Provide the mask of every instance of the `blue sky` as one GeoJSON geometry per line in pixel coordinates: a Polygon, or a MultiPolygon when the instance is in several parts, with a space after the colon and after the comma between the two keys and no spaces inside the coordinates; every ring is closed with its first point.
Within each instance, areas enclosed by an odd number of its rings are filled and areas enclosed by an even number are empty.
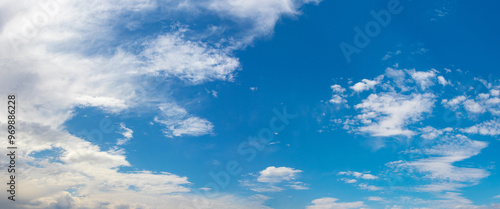
{"type": "MultiPolygon", "coordinates": [[[[0,38],[3,76],[0,83],[3,95],[15,93],[19,99],[20,142],[20,163],[19,200],[11,208],[294,208],[321,209],[374,208],[500,208],[500,178],[497,167],[500,129],[500,82],[497,68],[500,64],[498,52],[500,29],[497,23],[500,4],[492,2],[383,0],[377,1],[264,0],[246,1],[241,0],[175,1],[142,0],[126,3],[114,0],[73,2],[49,0],[46,4],[10,1],[0,4],[0,38]],[[357,52],[345,54],[341,49],[348,45],[357,52]],[[371,14],[385,14],[380,21],[371,14]]],[[[12,204],[5,199],[0,200],[2,205],[12,204]]]]}

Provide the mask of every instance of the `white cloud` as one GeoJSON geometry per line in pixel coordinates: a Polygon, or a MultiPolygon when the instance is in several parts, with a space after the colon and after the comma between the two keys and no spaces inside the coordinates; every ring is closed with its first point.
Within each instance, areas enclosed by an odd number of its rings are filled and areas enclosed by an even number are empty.
{"type": "Polygon", "coordinates": [[[446,107],[452,109],[452,110],[456,110],[462,102],[463,102],[468,98],[462,95],[461,96],[457,96],[454,98],[450,100],[446,99],[443,99],[441,103],[446,107]]]}
{"type": "Polygon", "coordinates": [[[362,190],[375,191],[383,190],[383,188],[372,185],[369,185],[365,183],[360,183],[362,184],[358,184],[358,188],[362,190]]]}
{"type": "Polygon", "coordinates": [[[247,187],[251,190],[257,192],[280,192],[285,190],[284,188],[270,184],[264,184],[252,182],[248,180],[241,180],[240,182],[241,186],[247,187]]]}
{"type": "Polygon", "coordinates": [[[461,193],[451,192],[446,192],[445,194],[440,197],[446,199],[450,200],[454,200],[452,201],[457,202],[463,204],[469,204],[473,202],[461,196],[462,195],[461,193]]]}
{"type": "Polygon", "coordinates": [[[302,5],[312,3],[318,4],[321,0],[299,0],[295,1],[291,0],[257,0],[253,1],[239,0],[211,0],[206,7],[224,16],[226,16],[233,20],[234,19],[241,24],[245,24],[250,25],[251,29],[247,31],[243,41],[245,44],[252,41],[256,37],[271,34],[277,21],[283,16],[294,16],[299,14],[299,9],[302,5]]]}
{"type": "Polygon", "coordinates": [[[495,96],[493,97],[497,97],[500,96],[500,90],[496,89],[491,89],[490,91],[490,95],[495,96]]]}
{"type": "Polygon", "coordinates": [[[288,185],[286,185],[295,190],[307,190],[310,188],[306,186],[305,187],[304,183],[300,182],[292,182],[292,184],[288,185]]]}
{"type": "Polygon", "coordinates": [[[420,128],[421,137],[424,139],[435,139],[440,136],[446,132],[450,132],[454,130],[454,129],[450,127],[442,129],[437,129],[431,126],[427,126],[423,128],[420,128]]]}
{"type": "Polygon", "coordinates": [[[258,178],[257,179],[258,182],[271,183],[278,183],[283,181],[287,181],[294,180],[297,176],[297,174],[302,172],[302,171],[287,167],[277,167],[271,166],[267,168],[266,169],[259,172],[260,174],[258,178]]]}
{"type": "Polygon", "coordinates": [[[394,88],[394,86],[398,87],[399,88],[403,91],[406,91],[407,89],[407,78],[406,80],[407,75],[406,75],[405,71],[391,68],[387,68],[385,71],[384,75],[388,78],[392,79],[395,85],[390,87],[394,88]]]}
{"type": "Polygon", "coordinates": [[[341,96],[339,95],[332,95],[332,97],[329,101],[330,103],[335,104],[342,104],[347,103],[347,100],[341,96]]]}
{"type": "Polygon", "coordinates": [[[479,154],[481,150],[487,147],[488,143],[480,141],[471,140],[464,135],[450,133],[444,136],[438,138],[440,139],[434,142],[435,144],[428,148],[424,143],[421,148],[408,151],[410,153],[415,153],[422,154],[429,157],[418,159],[414,161],[393,162],[389,165],[409,170],[414,170],[423,175],[422,178],[440,182],[436,185],[428,185],[420,189],[424,191],[437,191],[456,190],[456,188],[465,186],[468,183],[473,185],[490,174],[483,169],[464,167],[458,167],[453,164],[479,154]]]}
{"type": "Polygon", "coordinates": [[[212,133],[213,129],[213,124],[205,119],[199,118],[195,116],[191,116],[185,109],[175,104],[170,103],[160,104],[160,108],[162,115],[158,117],[155,117],[154,121],[162,124],[166,126],[163,131],[165,136],[169,137],[180,136],[198,136],[212,133]]]}
{"type": "Polygon", "coordinates": [[[473,115],[476,115],[488,112],[495,116],[500,115],[500,99],[495,89],[491,89],[488,93],[478,93],[475,98],[471,98],[465,95],[457,96],[450,100],[444,99],[442,101],[443,106],[450,109],[454,111],[459,110],[462,106],[464,110],[473,115]]]}
{"type": "Polygon", "coordinates": [[[372,201],[382,202],[386,201],[384,198],[376,196],[371,196],[367,198],[367,200],[372,201]]]}
{"type": "Polygon", "coordinates": [[[158,37],[145,45],[148,47],[140,55],[148,58],[146,72],[155,73],[162,73],[166,76],[175,76],[196,84],[207,81],[218,80],[232,80],[234,71],[240,67],[238,59],[229,56],[224,50],[211,47],[203,43],[183,40],[180,34],[166,34],[158,37]]]}
{"type": "Polygon", "coordinates": [[[342,94],[346,91],[346,89],[337,84],[333,85],[332,84],[331,88],[333,92],[333,93],[337,93],[342,94]]]}
{"type": "Polygon", "coordinates": [[[297,190],[305,190],[310,189],[304,183],[299,181],[295,181],[298,176],[298,174],[303,171],[292,168],[286,167],[279,167],[271,166],[259,172],[257,179],[253,180],[241,180],[240,183],[242,186],[247,187],[251,190],[257,192],[277,192],[284,191],[286,186],[292,189],[297,190]]]}
{"type": "Polygon", "coordinates": [[[371,89],[374,89],[375,86],[379,84],[380,84],[380,82],[383,78],[384,77],[383,75],[373,79],[375,80],[362,79],[362,81],[357,83],[354,85],[350,87],[350,88],[356,92],[360,92],[371,89]]]}
{"type": "Polygon", "coordinates": [[[439,76],[437,77],[438,79],[439,84],[444,85],[442,86],[450,85],[452,84],[448,81],[442,76],[439,76]]]}
{"type": "Polygon", "coordinates": [[[311,203],[313,204],[305,208],[310,209],[351,209],[362,208],[366,207],[362,201],[350,202],[338,202],[338,199],[334,198],[327,197],[323,197],[323,198],[313,200],[311,203]]]}
{"type": "Polygon", "coordinates": [[[435,84],[433,80],[435,79],[437,71],[433,69],[429,71],[423,72],[425,71],[416,71],[413,69],[411,70],[407,70],[407,71],[415,82],[419,85],[422,90],[424,90],[429,87],[434,85],[435,84]]]}
{"type": "Polygon", "coordinates": [[[342,180],[346,183],[353,184],[351,183],[355,183],[358,181],[355,179],[347,179],[343,178],[342,180]]]}
{"type": "Polygon", "coordinates": [[[401,50],[398,50],[394,52],[391,51],[387,52],[387,54],[381,59],[385,61],[396,55],[397,55],[401,54],[401,50]]]}
{"type": "Polygon", "coordinates": [[[126,127],[124,123],[120,123],[120,128],[122,132],[120,133],[122,134],[124,138],[120,139],[117,140],[117,145],[122,145],[129,141],[133,138],[133,131],[130,129],[126,127]]]}
{"type": "Polygon", "coordinates": [[[390,93],[382,93],[378,94],[372,94],[361,103],[356,105],[355,108],[361,111],[361,114],[355,117],[364,125],[358,129],[359,131],[369,133],[374,136],[394,136],[399,135],[410,136],[414,135],[414,131],[408,130],[406,126],[421,120],[424,113],[430,113],[432,110],[435,96],[429,93],[423,94],[418,94],[414,93],[410,95],[406,95],[390,93]]]}
{"type": "Polygon", "coordinates": [[[359,179],[370,180],[378,179],[378,177],[373,175],[369,173],[364,173],[353,171],[342,171],[337,174],[339,175],[343,175],[352,176],[359,179]]]}
{"type": "Polygon", "coordinates": [[[469,99],[464,102],[464,107],[468,112],[475,113],[484,113],[486,110],[478,103],[473,100],[469,99]]]}
{"type": "Polygon", "coordinates": [[[481,123],[467,128],[461,129],[459,129],[463,132],[471,134],[479,134],[484,135],[495,136],[500,135],[500,122],[497,118],[496,120],[492,120],[483,122],[481,123]]]}
{"type": "Polygon", "coordinates": [[[337,84],[331,86],[332,92],[333,92],[332,97],[329,102],[333,104],[343,104],[347,103],[346,97],[347,96],[343,93],[347,90],[337,84]]]}

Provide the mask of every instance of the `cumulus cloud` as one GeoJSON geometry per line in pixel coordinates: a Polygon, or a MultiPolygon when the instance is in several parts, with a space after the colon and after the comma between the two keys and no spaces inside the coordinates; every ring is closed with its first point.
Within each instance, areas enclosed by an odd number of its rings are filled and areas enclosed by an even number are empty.
{"type": "Polygon", "coordinates": [[[361,92],[367,90],[372,89],[377,85],[378,85],[383,78],[383,75],[382,75],[373,80],[364,79],[360,82],[357,83],[350,87],[350,88],[356,92],[361,92]]]}
{"type": "Polygon", "coordinates": [[[500,135],[500,122],[497,118],[496,120],[492,120],[483,122],[481,123],[467,128],[461,129],[461,131],[466,133],[473,134],[487,135],[491,136],[495,136],[500,135]]]}
{"type": "Polygon", "coordinates": [[[434,81],[436,74],[437,71],[433,69],[428,71],[417,71],[413,69],[407,71],[411,77],[419,86],[422,90],[424,90],[429,87],[435,84],[434,81]]]}
{"type": "Polygon", "coordinates": [[[258,178],[257,177],[257,181],[261,182],[270,183],[278,183],[284,181],[288,181],[293,180],[296,178],[297,174],[302,172],[302,171],[287,167],[277,167],[271,166],[267,168],[266,169],[259,172],[260,174],[258,178]]]}
{"type": "Polygon", "coordinates": [[[343,93],[347,90],[337,84],[331,86],[332,92],[333,92],[332,97],[329,102],[333,104],[343,104],[347,103],[347,100],[345,99],[346,95],[343,93]]]}
{"type": "Polygon", "coordinates": [[[285,186],[295,190],[305,190],[310,189],[304,183],[296,180],[298,178],[298,174],[303,171],[292,168],[286,167],[279,167],[271,166],[259,172],[259,174],[255,180],[244,180],[240,181],[242,186],[247,187],[251,190],[258,192],[277,192],[285,190],[285,186]]]}
{"type": "Polygon", "coordinates": [[[443,99],[442,102],[443,106],[454,111],[459,111],[464,110],[468,113],[472,115],[480,115],[484,113],[489,113],[495,116],[500,115],[500,99],[496,89],[492,89],[488,91],[490,92],[476,94],[478,95],[474,97],[463,95],[457,96],[451,99],[443,99]]]}

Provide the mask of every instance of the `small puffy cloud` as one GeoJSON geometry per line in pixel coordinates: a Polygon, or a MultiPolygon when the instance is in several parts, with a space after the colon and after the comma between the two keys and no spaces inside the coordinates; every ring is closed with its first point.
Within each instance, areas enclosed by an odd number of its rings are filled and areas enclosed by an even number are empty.
{"type": "Polygon", "coordinates": [[[332,97],[329,101],[330,103],[335,104],[342,104],[347,103],[347,100],[343,97],[339,95],[332,95],[332,97]]]}
{"type": "Polygon", "coordinates": [[[420,128],[419,130],[421,134],[420,137],[422,137],[424,139],[435,139],[440,136],[444,133],[453,131],[454,129],[450,127],[442,129],[437,129],[431,126],[427,126],[423,128],[420,128]]]}
{"type": "Polygon", "coordinates": [[[332,84],[331,88],[333,92],[333,93],[337,93],[342,94],[346,91],[346,89],[337,84],[333,85],[332,84]]]}
{"type": "Polygon", "coordinates": [[[433,69],[428,71],[417,71],[413,69],[411,70],[407,70],[408,74],[410,74],[411,78],[419,85],[422,90],[424,90],[429,87],[435,84],[434,81],[436,74],[437,71],[433,69]]]}
{"type": "Polygon", "coordinates": [[[463,132],[471,134],[477,134],[484,135],[495,136],[500,135],[500,120],[498,119],[494,120],[492,120],[483,122],[481,123],[467,128],[461,129],[459,129],[463,132]]]}
{"type": "Polygon", "coordinates": [[[400,50],[398,50],[394,52],[391,51],[387,52],[387,54],[381,59],[385,61],[396,55],[398,55],[402,53],[402,51],[400,50]]]}
{"type": "Polygon", "coordinates": [[[267,168],[266,169],[259,172],[260,174],[258,178],[257,179],[258,182],[271,183],[278,183],[283,181],[287,181],[294,180],[297,176],[297,174],[302,172],[302,171],[287,167],[277,167],[271,166],[267,168]]]}
{"type": "Polygon", "coordinates": [[[333,104],[343,104],[347,103],[346,97],[347,96],[343,93],[347,90],[337,84],[331,86],[332,92],[333,92],[332,97],[329,102],[333,104]]]}
{"type": "Polygon", "coordinates": [[[362,92],[366,90],[373,89],[377,85],[381,83],[379,82],[383,79],[383,75],[382,75],[373,80],[363,79],[362,80],[362,81],[357,83],[350,87],[350,88],[356,92],[362,92]]]}
{"type": "Polygon", "coordinates": [[[347,179],[343,178],[345,179],[341,179],[344,180],[345,183],[349,183],[350,184],[355,183],[358,181],[355,179],[347,179]]]}
{"type": "Polygon", "coordinates": [[[482,105],[478,103],[471,99],[470,99],[468,100],[467,100],[463,103],[464,107],[468,112],[473,113],[484,113],[486,110],[482,105]]]}
{"type": "Polygon", "coordinates": [[[350,202],[338,202],[338,199],[329,197],[324,197],[322,198],[313,200],[311,203],[313,204],[311,205],[306,207],[306,209],[360,209],[366,207],[362,201],[350,202]]]}
{"type": "Polygon", "coordinates": [[[373,175],[369,173],[364,173],[353,171],[342,171],[337,174],[337,175],[341,175],[352,176],[359,179],[371,180],[378,179],[378,177],[373,175]]]}
{"type": "Polygon", "coordinates": [[[450,100],[446,99],[443,99],[441,103],[447,108],[452,109],[450,110],[455,110],[459,108],[459,104],[460,105],[468,98],[462,95],[461,96],[457,96],[454,98],[450,100]]]}

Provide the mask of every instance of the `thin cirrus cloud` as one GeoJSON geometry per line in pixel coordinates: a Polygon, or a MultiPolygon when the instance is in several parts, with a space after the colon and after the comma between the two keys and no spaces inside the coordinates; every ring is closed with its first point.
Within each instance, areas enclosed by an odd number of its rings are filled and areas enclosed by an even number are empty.
{"type": "Polygon", "coordinates": [[[121,133],[124,138],[120,139],[117,140],[117,145],[122,145],[126,143],[132,139],[133,137],[133,130],[130,129],[126,127],[124,123],[120,123],[120,127],[121,133]]]}
{"type": "Polygon", "coordinates": [[[162,114],[154,118],[154,121],[161,124],[165,126],[163,132],[166,137],[176,137],[188,135],[191,136],[198,136],[206,134],[212,133],[214,127],[211,122],[205,119],[200,118],[195,116],[191,116],[185,109],[175,104],[161,104],[159,108],[162,114]]]}
{"type": "MultiPolygon", "coordinates": [[[[243,1],[228,6],[225,1],[173,1],[165,2],[150,0],[127,2],[110,0],[81,2],[65,1],[24,2],[3,1],[0,5],[2,15],[0,38],[2,63],[2,70],[10,72],[0,78],[0,88],[15,92],[22,98],[23,104],[21,111],[25,114],[19,121],[25,131],[22,144],[24,152],[20,154],[25,161],[21,162],[26,171],[21,187],[33,188],[18,204],[18,208],[97,208],[104,204],[110,207],[152,208],[157,207],[175,208],[192,205],[197,196],[191,193],[189,178],[165,172],[138,171],[134,172],[119,172],[117,168],[133,166],[126,159],[126,151],[118,149],[104,150],[98,145],[74,136],[64,130],[63,124],[74,116],[76,108],[96,107],[109,114],[119,114],[141,105],[161,107],[176,103],[174,98],[158,94],[169,89],[145,89],[144,81],[156,81],[150,85],[160,85],[165,79],[176,78],[182,80],[184,85],[195,85],[217,81],[233,81],[236,71],[241,70],[239,61],[232,52],[244,48],[258,37],[272,33],[276,21],[283,16],[297,15],[301,6],[312,1],[263,1],[259,4],[250,4],[243,1]],[[239,35],[215,33],[205,34],[204,30],[190,33],[190,22],[184,17],[194,11],[196,19],[215,13],[224,19],[238,16],[245,27],[235,27],[242,30],[239,35]],[[169,18],[176,19],[180,22],[170,24],[167,31],[159,27],[150,34],[140,34],[145,24],[158,23],[169,18]],[[52,161],[43,160],[33,155],[42,151],[51,152],[54,156],[52,161]],[[231,42],[214,43],[208,40],[231,40],[231,42]],[[46,15],[46,19],[35,19],[40,14],[46,15]],[[246,11],[255,10],[261,11],[253,15],[246,11]],[[43,182],[58,182],[49,185],[43,182]],[[245,31],[253,31],[245,36],[245,31]]],[[[165,135],[169,137],[196,136],[212,133],[213,125],[207,120],[190,114],[181,106],[175,114],[160,110],[156,121],[164,126],[165,135]]],[[[215,208],[261,208],[264,198],[252,202],[230,195],[223,195],[206,201],[215,208]]],[[[121,145],[132,138],[132,131],[122,125],[123,140],[117,142],[121,145]]],[[[6,119],[6,113],[1,112],[0,116],[6,119]]]]}
{"type": "Polygon", "coordinates": [[[316,199],[311,202],[311,205],[306,207],[306,209],[352,209],[363,208],[367,206],[362,201],[350,202],[339,202],[338,199],[329,197],[324,197],[322,198],[316,199]]]}

